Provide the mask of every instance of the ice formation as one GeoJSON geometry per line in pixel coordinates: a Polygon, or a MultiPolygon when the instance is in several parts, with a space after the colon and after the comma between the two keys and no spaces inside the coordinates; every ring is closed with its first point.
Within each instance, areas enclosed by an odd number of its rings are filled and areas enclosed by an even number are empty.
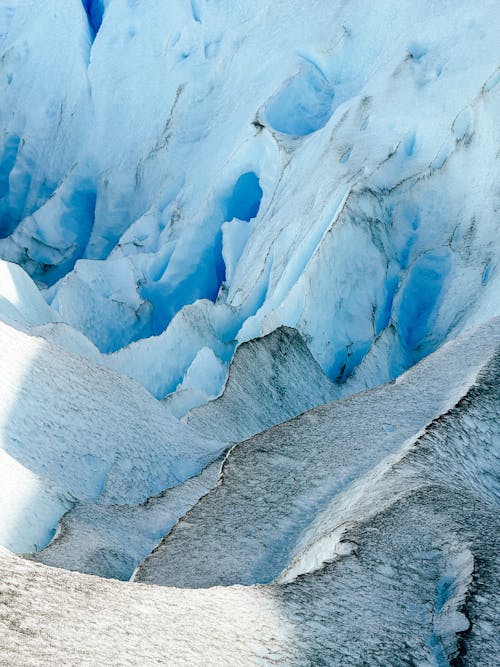
{"type": "Polygon", "coordinates": [[[495,2],[460,9],[433,5],[431,21],[428,3],[387,4],[375,10],[361,1],[346,5],[318,2],[306,11],[300,2],[244,6],[224,3],[150,2],[147,8],[120,0],[64,4],[52,0],[47,3],[25,2],[2,9],[4,92],[0,118],[3,130],[0,255],[23,266],[44,290],[60,319],[85,334],[106,354],[137,340],[164,333],[155,344],[139,344],[120,357],[118,369],[134,377],[144,357],[169,356],[161,384],[139,377],[159,398],[175,390],[202,348],[208,347],[226,364],[232,350],[221,357],[221,347],[258,336],[284,324],[298,328],[330,379],[343,381],[356,372],[361,387],[390,380],[472,321],[479,322],[498,308],[495,198],[498,92],[495,2]],[[200,332],[188,342],[181,360],[170,354],[170,340],[184,337],[175,316],[192,303],[200,332]],[[464,62],[464,44],[475,44],[464,62]]]}
{"type": "Polygon", "coordinates": [[[493,630],[498,621],[498,420],[500,111],[499,14],[496,2],[289,0],[238,2],[226,0],[3,0],[0,4],[0,549],[0,665],[95,664],[96,658],[111,665],[188,664],[491,665],[499,653],[493,630]]]}

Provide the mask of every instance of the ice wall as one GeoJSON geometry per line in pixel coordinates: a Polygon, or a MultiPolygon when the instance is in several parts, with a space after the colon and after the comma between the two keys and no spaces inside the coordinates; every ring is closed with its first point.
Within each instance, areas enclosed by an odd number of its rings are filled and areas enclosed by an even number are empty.
{"type": "Polygon", "coordinates": [[[62,320],[84,333],[105,354],[140,342],[116,361],[120,369],[135,377],[139,366],[153,364],[148,355],[161,356],[165,379],[143,379],[160,398],[180,385],[201,349],[208,347],[226,364],[235,345],[285,324],[298,329],[330,379],[362,388],[388,380],[436,348],[454,332],[499,312],[497,215],[499,76],[495,55],[498,30],[496,3],[417,3],[315,2],[304,12],[303,2],[214,3],[152,0],[146,4],[118,0],[71,2],[5,2],[0,10],[0,88],[0,256],[21,265],[33,276],[62,320]],[[192,321],[199,309],[198,334],[181,341],[179,319],[188,305],[192,321]],[[182,359],[163,360],[174,339],[183,347],[182,359]]]}

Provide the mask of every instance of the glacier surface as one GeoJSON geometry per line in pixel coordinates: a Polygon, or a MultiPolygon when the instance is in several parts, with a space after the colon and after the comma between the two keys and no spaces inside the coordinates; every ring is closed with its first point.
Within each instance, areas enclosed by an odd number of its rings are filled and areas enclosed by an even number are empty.
{"type": "Polygon", "coordinates": [[[498,657],[499,562],[499,345],[500,17],[496,1],[326,0],[230,0],[0,0],[0,665],[61,664],[178,665],[493,665],[498,657]]]}

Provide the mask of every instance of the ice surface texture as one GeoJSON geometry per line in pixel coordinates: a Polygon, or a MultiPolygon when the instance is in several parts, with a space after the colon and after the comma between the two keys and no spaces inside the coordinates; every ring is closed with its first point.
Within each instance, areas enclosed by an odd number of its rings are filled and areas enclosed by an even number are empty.
{"type": "Polygon", "coordinates": [[[47,532],[54,527],[54,500],[48,504],[46,516],[41,501],[31,497],[31,487],[60,495],[60,515],[72,500],[98,500],[108,503],[138,503],[198,472],[222,452],[224,445],[204,437],[179,422],[141,386],[117,373],[0,322],[0,390],[2,398],[0,405],[0,448],[5,479],[2,489],[0,534],[1,543],[15,550],[31,550],[48,542],[47,532]]]}
{"type": "MultiPolygon", "coordinates": [[[[62,655],[67,664],[92,665],[96,657],[112,665],[155,664],[164,661],[174,665],[205,664],[360,665],[447,664],[494,665],[498,649],[494,630],[498,597],[498,464],[492,449],[498,438],[498,358],[485,348],[484,367],[464,386],[455,406],[432,422],[399,459],[378,472],[375,493],[364,514],[342,525],[342,540],[327,534],[328,560],[318,564],[319,570],[266,586],[231,586],[194,590],[114,582],[37,565],[3,552],[0,556],[0,619],[5,630],[0,636],[1,655],[8,665],[40,664],[62,655]]],[[[304,437],[323,421],[330,424],[331,410],[322,410],[302,433],[304,437]]],[[[421,382],[432,380],[421,366],[421,382]]],[[[395,391],[407,392],[403,382],[395,384],[395,391]]],[[[277,485],[283,476],[275,469],[277,485]]],[[[247,497],[248,508],[256,498],[247,497]]],[[[246,529],[240,522],[239,535],[246,529]]],[[[237,510],[228,504],[228,513],[237,510]]]]}
{"type": "Polygon", "coordinates": [[[140,505],[126,505],[79,502],[61,519],[55,538],[48,547],[29,556],[33,560],[62,568],[126,581],[131,578],[137,565],[151,552],[158,542],[193,505],[216,484],[222,461],[216,461],[203,470],[201,474],[190,479],[149,499],[140,505]]]}
{"type": "Polygon", "coordinates": [[[494,632],[498,619],[498,318],[500,313],[498,192],[500,87],[497,2],[290,0],[239,2],[232,0],[4,0],[0,6],[0,544],[11,550],[34,552],[26,559],[0,554],[0,662],[7,664],[125,664],[440,665],[493,665],[500,650],[494,632]],[[149,583],[118,583],[48,568],[45,563],[99,575],[149,583]]]}
{"type": "MultiPolygon", "coordinates": [[[[335,397],[336,389],[323,373],[312,357],[300,335],[295,330],[281,328],[263,338],[243,344],[237,351],[231,366],[227,383],[220,398],[190,413],[185,421],[202,435],[216,437],[223,441],[236,441],[335,397]]],[[[129,579],[138,563],[147,556],[178,519],[215,485],[221,464],[219,460],[207,468],[201,475],[151,498],[139,506],[104,504],[100,498],[97,502],[79,502],[62,518],[55,538],[48,547],[32,556],[37,561],[70,569],[122,579],[129,579]]],[[[178,402],[187,389],[171,396],[178,402]]]]}
{"type": "MultiPolygon", "coordinates": [[[[302,2],[215,3],[153,0],[146,5],[122,0],[70,2],[24,0],[1,7],[0,122],[0,255],[25,267],[41,286],[62,320],[84,333],[103,353],[125,348],[117,368],[140,381],[160,399],[177,388],[201,350],[207,347],[226,366],[234,349],[233,340],[246,341],[284,324],[298,329],[328,377],[341,384],[353,376],[361,389],[392,379],[452,335],[499,312],[497,199],[499,93],[496,49],[499,21],[494,0],[478,3],[387,2],[377,7],[360,0],[348,3],[320,0],[306,9],[302,2]],[[189,319],[198,320],[196,335],[185,334],[185,305],[192,304],[189,319]],[[126,348],[129,343],[165,332],[155,341],[126,348]],[[161,356],[161,373],[153,368],[161,356]],[[169,351],[181,345],[179,356],[169,351]]],[[[190,396],[206,389],[203,378],[190,396]]]]}
{"type": "MultiPolygon", "coordinates": [[[[475,381],[478,373],[500,344],[500,318],[478,330],[448,344],[413,368],[394,383],[319,407],[292,420],[265,431],[235,446],[226,459],[218,485],[194,507],[139,569],[137,579],[141,581],[190,587],[204,587],[221,584],[250,584],[272,581],[286,567],[318,516],[345,495],[355,497],[365,475],[380,475],[379,467],[389,466],[432,421],[453,407],[475,381]]],[[[350,517],[338,517],[331,531],[359,517],[360,509],[350,517]]],[[[439,458],[430,468],[439,468],[444,465],[439,458]]],[[[480,481],[470,485],[479,493],[480,481]]],[[[474,445],[472,456],[480,456],[474,445]]],[[[309,536],[306,543],[320,539],[309,536]]],[[[333,555],[331,551],[324,556],[326,561],[333,555]]],[[[484,472],[487,480],[492,472],[484,472]]]]}
{"type": "Polygon", "coordinates": [[[281,327],[266,336],[242,344],[235,353],[224,389],[220,397],[189,412],[183,419],[188,425],[205,434],[224,441],[236,442],[316,406],[337,398],[339,393],[336,387],[327,378],[312,356],[300,335],[294,330],[287,327],[281,327]]]}

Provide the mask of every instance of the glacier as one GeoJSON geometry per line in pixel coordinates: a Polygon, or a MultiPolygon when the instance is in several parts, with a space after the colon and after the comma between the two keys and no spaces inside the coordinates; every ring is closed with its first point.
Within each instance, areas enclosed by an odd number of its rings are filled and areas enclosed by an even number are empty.
{"type": "Polygon", "coordinates": [[[329,0],[254,2],[219,0],[1,0],[0,5],[0,639],[0,665],[107,664],[492,665],[497,657],[499,452],[498,350],[500,342],[499,222],[500,136],[500,20],[495,2],[329,0]]]}
{"type": "Polygon", "coordinates": [[[170,347],[168,331],[184,307],[208,298],[212,312],[181,361],[171,361],[170,379],[152,388],[159,399],[177,388],[201,348],[208,347],[227,365],[232,350],[222,357],[220,348],[264,334],[283,324],[297,328],[330,378],[342,382],[355,373],[366,387],[394,378],[453,334],[499,309],[495,284],[498,232],[494,221],[498,92],[495,20],[483,21],[489,10],[408,3],[397,10],[390,1],[376,11],[360,1],[342,5],[314,3],[307,13],[307,30],[302,30],[302,3],[278,3],[259,9],[215,3],[150,3],[147,10],[128,2],[70,3],[64,8],[53,0],[47,6],[31,1],[3,9],[2,50],[6,84],[0,121],[4,129],[1,256],[22,265],[38,283],[62,320],[83,333],[105,354],[138,340],[165,335],[154,351],[142,343],[120,359],[120,371],[137,375],[135,355],[158,356],[170,347]],[[464,43],[476,43],[464,68],[464,43]],[[391,21],[390,47],[380,23],[391,21]],[[332,296],[319,310],[318,303],[327,288],[332,296]],[[256,52],[268,53],[270,59],[255,64],[256,52]],[[467,248],[473,238],[476,255],[469,258],[467,248]],[[278,30],[282,16],[287,16],[287,30],[278,30]],[[67,54],[62,63],[55,44],[67,54]]]}

